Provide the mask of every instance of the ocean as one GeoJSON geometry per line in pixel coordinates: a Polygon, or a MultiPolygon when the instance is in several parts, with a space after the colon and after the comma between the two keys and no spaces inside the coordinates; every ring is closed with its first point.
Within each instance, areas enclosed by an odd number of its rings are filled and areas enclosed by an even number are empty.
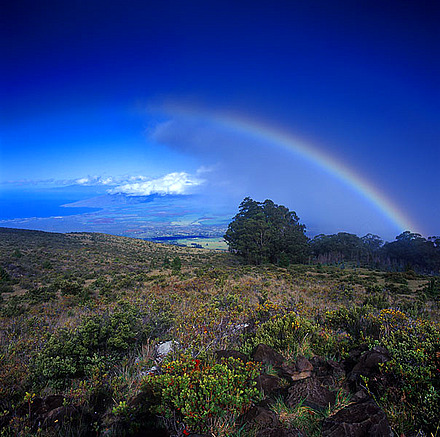
{"type": "Polygon", "coordinates": [[[38,217],[46,217],[67,216],[97,211],[100,209],[96,208],[76,207],[63,207],[62,205],[86,199],[94,195],[102,194],[102,190],[98,191],[95,187],[70,187],[43,189],[41,188],[6,188],[2,187],[0,190],[0,220],[5,220],[38,217]]]}

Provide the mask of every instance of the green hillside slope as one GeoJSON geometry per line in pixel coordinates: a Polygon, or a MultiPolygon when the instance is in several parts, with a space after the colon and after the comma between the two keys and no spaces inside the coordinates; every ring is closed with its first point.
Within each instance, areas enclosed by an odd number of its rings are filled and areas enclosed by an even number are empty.
{"type": "Polygon", "coordinates": [[[200,432],[211,436],[322,435],[343,412],[361,402],[373,402],[394,432],[408,436],[421,432],[437,434],[440,411],[440,372],[439,279],[410,272],[394,273],[338,266],[294,265],[284,268],[271,265],[244,266],[228,253],[158,244],[124,237],[86,233],[59,234],[0,228],[0,435],[64,435],[189,435],[200,432]],[[271,359],[259,357],[259,344],[271,350],[271,359]],[[374,356],[376,360],[367,370],[359,370],[360,363],[374,356]],[[250,417],[254,412],[264,410],[269,423],[250,417]],[[169,341],[172,348],[166,356],[158,346],[169,341]],[[311,397],[319,387],[321,402],[311,397]],[[323,391],[328,394],[328,405],[321,400],[323,391]]]}

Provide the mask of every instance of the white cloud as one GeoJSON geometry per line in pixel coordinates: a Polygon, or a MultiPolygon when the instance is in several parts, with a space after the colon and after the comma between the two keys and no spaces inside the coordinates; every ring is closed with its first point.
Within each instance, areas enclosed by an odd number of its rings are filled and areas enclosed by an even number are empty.
{"type": "Polygon", "coordinates": [[[110,177],[102,178],[104,177],[98,176],[86,176],[88,177],[83,177],[75,180],[74,183],[80,185],[110,185],[115,184],[115,182],[114,178],[110,177]]]}
{"type": "Polygon", "coordinates": [[[197,175],[205,174],[214,172],[217,166],[218,168],[218,165],[212,165],[210,166],[201,166],[201,167],[197,169],[197,175]]]}
{"type": "Polygon", "coordinates": [[[136,176],[129,176],[127,180],[131,182],[142,181],[146,181],[149,179],[145,176],[140,175],[136,176]]]}
{"type": "Polygon", "coordinates": [[[109,190],[108,191],[109,194],[124,194],[128,196],[147,196],[153,194],[159,194],[164,195],[168,194],[177,195],[188,194],[193,188],[203,184],[204,181],[185,172],[173,172],[162,177],[145,181],[132,183],[126,183],[109,190]]]}

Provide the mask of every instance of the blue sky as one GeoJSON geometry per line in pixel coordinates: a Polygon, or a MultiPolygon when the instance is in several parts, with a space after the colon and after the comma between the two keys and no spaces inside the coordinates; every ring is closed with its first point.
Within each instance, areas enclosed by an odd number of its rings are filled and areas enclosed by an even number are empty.
{"type": "Polygon", "coordinates": [[[161,194],[197,194],[214,198],[234,210],[242,198],[249,194],[261,201],[269,197],[295,211],[314,233],[345,231],[360,233],[373,232],[390,239],[402,230],[370,200],[364,198],[354,189],[316,164],[263,139],[233,131],[219,121],[219,113],[260,122],[294,137],[333,158],[368,182],[416,225],[425,236],[439,234],[440,203],[438,169],[440,158],[439,133],[439,39],[440,5],[434,1],[374,1],[364,2],[342,1],[252,1],[128,1],[61,2],[43,1],[11,2],[2,8],[1,29],[2,52],[0,115],[0,191],[81,185],[81,180],[119,193],[129,183],[145,194],[154,188],[161,194]],[[191,118],[174,108],[184,108],[191,118]]]}

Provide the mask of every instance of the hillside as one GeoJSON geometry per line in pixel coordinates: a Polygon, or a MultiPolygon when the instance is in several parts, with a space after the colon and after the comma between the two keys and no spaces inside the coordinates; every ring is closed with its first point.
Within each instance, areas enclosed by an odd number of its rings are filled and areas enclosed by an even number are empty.
{"type": "Polygon", "coordinates": [[[401,273],[353,268],[342,265],[291,265],[285,269],[271,265],[243,266],[230,254],[198,248],[185,248],[108,235],[91,233],[60,234],[0,228],[0,435],[73,435],[177,435],[203,434],[214,436],[298,436],[339,435],[338,426],[355,426],[357,419],[382,436],[390,430],[404,436],[436,434],[440,422],[440,342],[439,279],[410,271],[401,273]],[[359,410],[371,410],[374,424],[359,418],[359,410]]]}

